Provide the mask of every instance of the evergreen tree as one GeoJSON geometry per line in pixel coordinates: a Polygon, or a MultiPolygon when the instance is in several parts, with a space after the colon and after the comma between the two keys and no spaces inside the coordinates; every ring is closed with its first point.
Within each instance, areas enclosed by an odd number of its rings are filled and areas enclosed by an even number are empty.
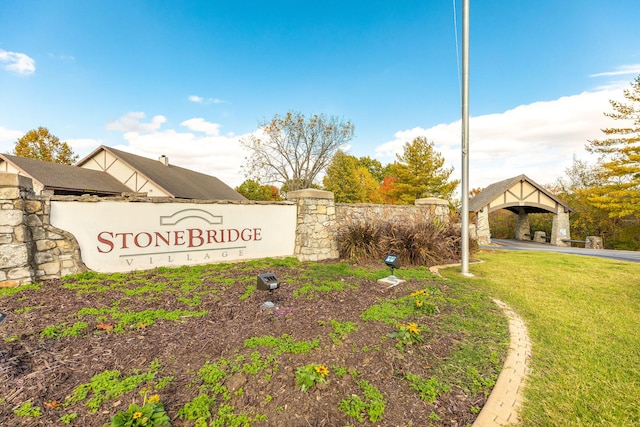
{"type": "Polygon", "coordinates": [[[434,143],[429,141],[424,137],[417,137],[410,143],[404,144],[404,151],[402,155],[397,155],[397,160],[389,166],[389,176],[396,178],[385,197],[395,199],[402,204],[413,204],[416,199],[428,197],[437,197],[450,200],[459,182],[458,180],[448,181],[454,168],[444,168],[444,157],[434,149],[434,143]]]}
{"type": "Polygon", "coordinates": [[[627,102],[609,101],[614,111],[605,115],[620,122],[620,126],[602,129],[607,138],[590,141],[586,148],[589,152],[600,154],[600,179],[605,183],[593,189],[593,193],[589,199],[592,204],[607,211],[611,217],[624,217],[630,215],[638,216],[640,212],[640,74],[631,84],[631,89],[624,89],[624,96],[627,102]]]}

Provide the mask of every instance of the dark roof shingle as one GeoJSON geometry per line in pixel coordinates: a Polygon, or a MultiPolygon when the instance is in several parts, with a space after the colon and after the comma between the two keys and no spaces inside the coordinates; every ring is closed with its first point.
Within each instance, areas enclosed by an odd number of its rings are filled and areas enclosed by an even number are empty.
{"type": "Polygon", "coordinates": [[[105,172],[80,168],[70,165],[60,164],[5,154],[0,154],[0,157],[6,161],[13,164],[24,173],[41,183],[46,189],[57,190],[68,190],[82,192],[91,192],[117,194],[131,191],[129,188],[105,172]]]}
{"type": "MultiPolygon", "coordinates": [[[[218,178],[170,164],[166,165],[157,160],[147,158],[102,145],[98,150],[103,149],[110,152],[124,162],[175,197],[186,199],[221,200],[229,200],[240,201],[247,199],[218,178]]],[[[77,163],[81,165],[87,158],[86,158],[77,163]]]]}

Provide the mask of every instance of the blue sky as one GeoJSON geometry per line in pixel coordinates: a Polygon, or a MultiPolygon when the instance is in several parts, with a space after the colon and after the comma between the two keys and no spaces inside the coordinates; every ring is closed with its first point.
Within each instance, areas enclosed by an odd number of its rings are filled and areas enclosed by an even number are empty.
{"type": "MultiPolygon", "coordinates": [[[[83,157],[102,144],[153,158],[166,154],[172,163],[214,175],[231,185],[239,185],[245,178],[240,168],[245,155],[238,141],[257,130],[260,121],[291,110],[339,116],[354,123],[357,135],[350,143],[350,154],[375,157],[387,164],[415,136],[426,135],[454,169],[453,179],[460,176],[460,81],[459,73],[461,0],[398,1],[171,1],[3,0],[0,4],[0,152],[11,152],[17,139],[29,130],[44,125],[83,157]]],[[[602,114],[610,110],[608,99],[621,99],[621,92],[640,72],[640,7],[637,0],[470,0],[470,186],[474,188],[524,173],[540,184],[552,183],[576,158],[588,159],[584,146],[587,140],[602,137],[600,129],[614,124],[602,114]]]]}

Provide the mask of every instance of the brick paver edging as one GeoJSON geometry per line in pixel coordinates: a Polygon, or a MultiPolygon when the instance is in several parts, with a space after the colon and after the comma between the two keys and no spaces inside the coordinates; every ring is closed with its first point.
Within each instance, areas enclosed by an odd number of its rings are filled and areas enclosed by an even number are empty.
{"type": "Polygon", "coordinates": [[[495,303],[500,307],[508,318],[510,337],[510,348],[502,370],[494,387],[487,401],[483,407],[472,427],[493,427],[511,425],[517,425],[519,420],[518,413],[522,403],[522,390],[525,384],[526,375],[530,372],[529,363],[531,356],[531,344],[523,321],[507,304],[494,298],[495,303]]]}
{"type": "MultiPolygon", "coordinates": [[[[526,375],[530,372],[529,363],[531,356],[531,345],[524,322],[508,305],[498,299],[492,299],[503,311],[508,319],[510,338],[510,347],[502,370],[490,395],[474,423],[471,427],[495,427],[511,425],[517,425],[519,420],[518,413],[522,403],[522,393],[525,383],[526,375]]],[[[449,264],[430,267],[430,271],[439,276],[439,269],[456,266],[461,264],[449,264]]]]}

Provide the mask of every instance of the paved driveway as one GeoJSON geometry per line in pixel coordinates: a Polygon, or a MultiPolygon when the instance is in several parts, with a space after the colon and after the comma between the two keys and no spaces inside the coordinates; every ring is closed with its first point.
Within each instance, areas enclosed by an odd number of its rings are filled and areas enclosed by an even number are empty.
{"type": "Polygon", "coordinates": [[[492,245],[482,247],[489,249],[516,250],[531,250],[538,251],[555,252],[588,256],[592,256],[632,262],[640,262],[640,252],[634,251],[601,249],[588,249],[572,247],[561,247],[530,241],[524,241],[505,239],[492,239],[492,245]]]}

